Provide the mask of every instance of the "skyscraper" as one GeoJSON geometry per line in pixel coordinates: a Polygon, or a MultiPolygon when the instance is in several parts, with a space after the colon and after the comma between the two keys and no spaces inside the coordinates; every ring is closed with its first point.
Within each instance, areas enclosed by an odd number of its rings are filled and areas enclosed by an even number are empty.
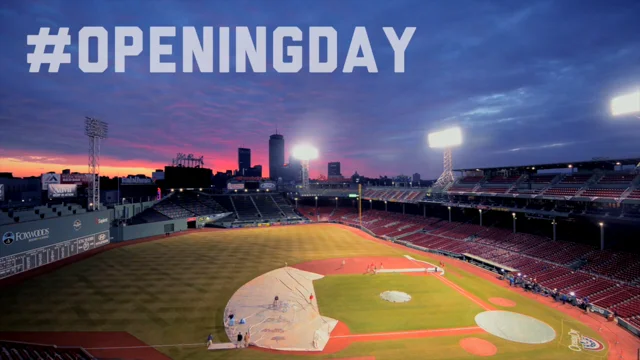
{"type": "Polygon", "coordinates": [[[342,177],[341,172],[341,166],[340,162],[329,162],[328,165],[328,178],[338,178],[342,177]]]}
{"type": "Polygon", "coordinates": [[[244,175],[247,170],[251,169],[251,150],[247,148],[238,148],[238,172],[240,175],[244,175]]]}
{"type": "Polygon", "coordinates": [[[270,136],[269,143],[269,175],[272,180],[277,180],[281,176],[280,171],[284,165],[285,159],[284,152],[284,137],[280,134],[277,133],[270,136]]]}

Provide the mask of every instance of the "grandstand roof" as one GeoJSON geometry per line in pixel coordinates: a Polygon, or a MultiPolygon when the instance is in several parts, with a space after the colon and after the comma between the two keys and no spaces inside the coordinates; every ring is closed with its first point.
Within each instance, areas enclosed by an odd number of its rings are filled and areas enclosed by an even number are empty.
{"type": "Polygon", "coordinates": [[[484,168],[472,168],[454,169],[454,171],[488,171],[511,170],[518,170],[522,171],[527,170],[541,170],[569,168],[570,164],[573,168],[596,169],[607,169],[615,167],[613,166],[626,165],[640,165],[640,157],[636,158],[627,158],[623,159],[609,158],[599,158],[586,161],[568,162],[562,162],[542,164],[521,165],[515,166],[486,167],[484,168]]]}

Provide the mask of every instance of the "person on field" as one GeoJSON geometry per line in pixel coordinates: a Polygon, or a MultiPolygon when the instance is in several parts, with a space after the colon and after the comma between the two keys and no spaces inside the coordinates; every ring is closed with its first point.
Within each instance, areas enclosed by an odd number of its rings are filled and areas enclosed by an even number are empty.
{"type": "Polygon", "coordinates": [[[344,268],[346,263],[346,260],[343,259],[341,264],[341,268],[344,268]]]}
{"type": "Polygon", "coordinates": [[[312,293],[309,298],[309,302],[312,303],[314,298],[314,296],[312,293]]]}
{"type": "Polygon", "coordinates": [[[213,337],[211,333],[208,335],[207,342],[207,347],[209,347],[213,342],[213,337]]]}
{"type": "Polygon", "coordinates": [[[242,347],[242,344],[243,336],[241,332],[239,332],[237,336],[237,339],[236,348],[238,348],[242,347]]]}
{"type": "Polygon", "coordinates": [[[277,308],[279,303],[279,298],[277,295],[274,297],[273,306],[275,308],[277,308]]]}
{"type": "Polygon", "coordinates": [[[246,347],[248,348],[250,344],[250,335],[248,331],[247,331],[244,336],[245,346],[246,347]]]}

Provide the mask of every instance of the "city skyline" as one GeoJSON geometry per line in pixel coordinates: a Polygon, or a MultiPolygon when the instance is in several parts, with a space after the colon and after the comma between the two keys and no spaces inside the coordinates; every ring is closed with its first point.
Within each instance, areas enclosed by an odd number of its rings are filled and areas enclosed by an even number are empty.
{"type": "MultiPolygon", "coordinates": [[[[177,152],[204,154],[205,164],[216,172],[235,168],[237,147],[252,147],[252,163],[263,165],[263,176],[269,176],[268,136],[276,129],[286,137],[285,160],[293,145],[307,142],[319,148],[321,158],[311,163],[311,177],[325,174],[328,161],[340,161],[344,177],[357,172],[369,176],[421,173],[424,178],[436,178],[442,170],[442,153],[428,148],[425,134],[454,125],[462,126],[466,142],[453,152],[453,168],[586,160],[596,157],[639,157],[636,146],[640,125],[634,117],[612,119],[608,106],[610,98],[640,86],[640,45],[638,41],[640,4],[631,0],[612,3],[569,0],[558,2],[481,2],[466,0],[447,2],[404,1],[399,3],[341,2],[340,9],[351,16],[338,16],[333,3],[284,1],[268,4],[244,1],[199,4],[171,3],[159,10],[151,0],[131,3],[85,1],[70,8],[62,2],[31,3],[10,2],[0,5],[0,30],[6,43],[0,65],[4,70],[0,93],[0,172],[12,172],[17,176],[38,175],[47,171],[68,168],[76,172],[86,172],[88,142],[82,134],[84,116],[93,116],[110,123],[110,138],[102,143],[101,174],[106,175],[147,174],[166,165],[177,152]],[[376,75],[357,68],[352,74],[276,74],[215,74],[148,74],[148,53],[127,60],[127,73],[82,74],[77,68],[64,67],[56,74],[27,72],[25,37],[43,26],[80,28],[88,18],[98,26],[132,25],[144,27],[163,25],[200,27],[221,25],[275,28],[280,25],[311,26],[334,26],[339,33],[339,60],[344,58],[354,26],[367,26],[379,71],[376,75]],[[381,26],[418,27],[406,52],[405,74],[393,74],[393,55],[381,26]]],[[[77,37],[69,47],[76,59],[77,37]]],[[[178,47],[182,42],[177,38],[170,42],[178,47]]]]}

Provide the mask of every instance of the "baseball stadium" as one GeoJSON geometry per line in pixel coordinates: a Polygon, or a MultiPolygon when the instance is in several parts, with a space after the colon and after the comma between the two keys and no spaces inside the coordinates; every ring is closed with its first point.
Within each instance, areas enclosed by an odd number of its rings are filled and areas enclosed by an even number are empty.
{"type": "Polygon", "coordinates": [[[68,174],[44,173],[39,181],[52,201],[36,206],[4,206],[0,219],[3,243],[0,247],[0,359],[283,359],[304,358],[333,359],[466,359],[480,357],[500,359],[637,359],[640,346],[640,258],[637,245],[640,213],[640,159],[610,159],[476,169],[451,169],[451,143],[431,142],[444,150],[444,173],[429,187],[417,187],[398,181],[389,186],[373,185],[358,178],[335,180],[309,180],[308,169],[318,150],[306,146],[293,151],[301,163],[301,182],[283,183],[260,178],[232,177],[223,190],[210,186],[211,173],[197,157],[180,155],[165,170],[163,180],[132,178],[118,180],[118,190],[151,188],[158,196],[148,201],[119,201],[108,205],[95,169],[79,180],[68,174]]]}

